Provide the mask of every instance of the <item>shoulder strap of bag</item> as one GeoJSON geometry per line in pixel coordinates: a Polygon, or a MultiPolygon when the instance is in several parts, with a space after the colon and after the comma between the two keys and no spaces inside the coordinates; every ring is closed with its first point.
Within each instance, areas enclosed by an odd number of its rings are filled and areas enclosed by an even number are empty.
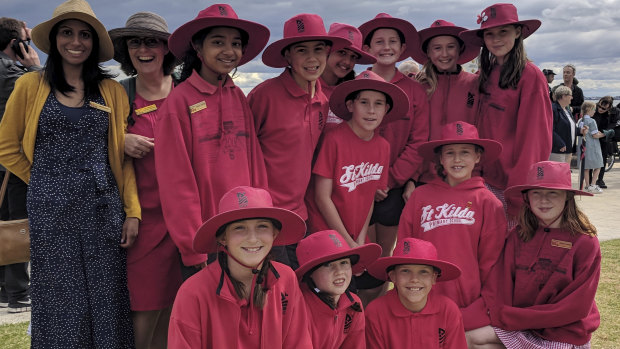
{"type": "Polygon", "coordinates": [[[134,105],[136,90],[136,76],[125,79],[121,80],[120,83],[125,89],[128,96],[130,108],[129,114],[127,118],[128,124],[133,125],[135,121],[132,116],[134,109],[134,105]]]}
{"type": "Polygon", "coordinates": [[[4,199],[8,184],[8,180],[10,175],[10,173],[7,169],[5,172],[5,174],[0,191],[0,205],[1,207],[4,199]]]}

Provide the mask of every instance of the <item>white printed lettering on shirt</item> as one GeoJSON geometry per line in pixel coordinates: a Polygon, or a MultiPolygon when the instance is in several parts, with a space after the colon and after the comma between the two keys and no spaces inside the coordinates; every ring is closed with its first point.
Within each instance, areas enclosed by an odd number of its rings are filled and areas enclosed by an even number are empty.
{"type": "Polygon", "coordinates": [[[367,182],[375,180],[376,181],[380,180],[383,168],[379,163],[373,164],[367,162],[363,162],[359,165],[353,165],[343,166],[342,169],[346,171],[340,178],[340,185],[344,187],[348,188],[348,192],[355,190],[357,186],[367,182]]]}
{"type": "Polygon", "coordinates": [[[443,203],[445,204],[437,206],[433,209],[431,205],[424,206],[421,216],[421,221],[420,225],[424,228],[424,232],[431,230],[437,227],[455,224],[472,225],[476,222],[474,217],[475,213],[468,207],[464,208],[451,204],[443,203]]]}

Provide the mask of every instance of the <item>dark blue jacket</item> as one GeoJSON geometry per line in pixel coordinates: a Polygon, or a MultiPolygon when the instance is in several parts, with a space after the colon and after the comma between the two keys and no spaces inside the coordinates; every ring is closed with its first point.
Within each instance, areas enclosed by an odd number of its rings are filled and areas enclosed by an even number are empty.
{"type": "MultiPolygon", "coordinates": [[[[570,153],[574,152],[572,146],[569,145],[573,143],[571,139],[571,124],[567,118],[563,108],[557,102],[553,102],[552,106],[553,116],[553,134],[552,153],[570,153]],[[561,147],[567,146],[566,151],[560,151],[561,147]]],[[[580,135],[580,129],[575,125],[575,136],[580,135]]]]}

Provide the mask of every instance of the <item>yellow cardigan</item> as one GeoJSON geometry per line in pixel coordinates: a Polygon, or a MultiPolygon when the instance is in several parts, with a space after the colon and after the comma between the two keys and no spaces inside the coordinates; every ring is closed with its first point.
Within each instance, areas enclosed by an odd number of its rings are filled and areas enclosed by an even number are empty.
{"type": "MultiPolygon", "coordinates": [[[[39,71],[25,74],[16,81],[15,87],[8,100],[3,118],[0,124],[0,163],[25,182],[29,184],[31,167],[33,162],[35,142],[40,114],[51,89],[39,71]]],[[[129,112],[129,105],[127,96],[122,86],[118,83],[110,79],[104,79],[100,84],[99,88],[107,107],[111,108],[108,133],[108,152],[110,165],[122,198],[127,217],[141,218],[141,209],[139,203],[135,175],[131,158],[124,155],[124,142],[126,127],[126,118],[129,112]]]]}

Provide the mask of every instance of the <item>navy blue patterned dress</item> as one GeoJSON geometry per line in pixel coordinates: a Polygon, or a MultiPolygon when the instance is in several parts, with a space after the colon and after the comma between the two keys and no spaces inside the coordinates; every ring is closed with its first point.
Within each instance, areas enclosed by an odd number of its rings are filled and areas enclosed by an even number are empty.
{"type": "Polygon", "coordinates": [[[133,348],[133,336],[126,277],[126,251],[119,246],[125,216],[121,198],[108,161],[108,113],[89,106],[90,101],[105,105],[102,96],[86,100],[81,117],[73,122],[63,112],[54,94],[50,93],[40,115],[27,200],[31,232],[32,348],[133,348]]]}

